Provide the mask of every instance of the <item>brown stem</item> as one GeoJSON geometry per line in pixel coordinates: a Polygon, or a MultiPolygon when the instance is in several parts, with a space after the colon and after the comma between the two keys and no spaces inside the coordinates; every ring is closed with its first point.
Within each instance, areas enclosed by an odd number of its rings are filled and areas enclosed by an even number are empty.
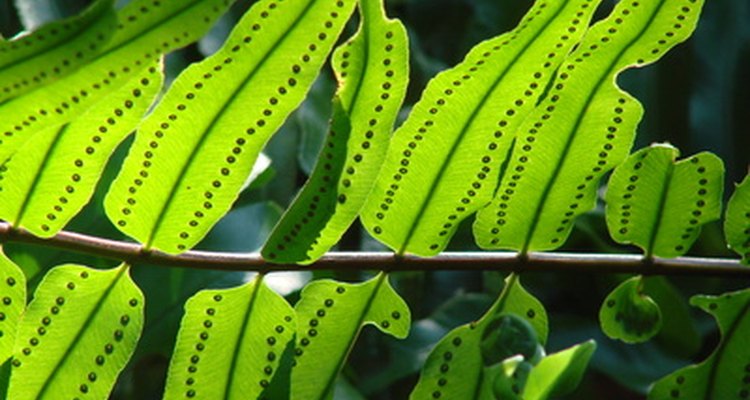
{"type": "Polygon", "coordinates": [[[5,222],[0,222],[0,241],[24,243],[49,247],[108,258],[134,264],[149,264],[162,266],[237,271],[260,271],[267,272],[312,269],[339,270],[375,270],[398,271],[433,270],[493,270],[511,272],[550,272],[623,273],[650,275],[693,275],[750,278],[750,267],[744,266],[734,259],[683,257],[671,259],[657,258],[645,261],[641,255],[572,253],[530,253],[521,259],[515,252],[446,252],[432,258],[422,258],[409,255],[399,256],[386,252],[331,252],[309,266],[275,264],[267,262],[257,253],[233,253],[198,251],[189,251],[176,256],[153,250],[144,253],[140,244],[113,240],[64,231],[48,239],[39,238],[22,229],[13,228],[5,222]]]}

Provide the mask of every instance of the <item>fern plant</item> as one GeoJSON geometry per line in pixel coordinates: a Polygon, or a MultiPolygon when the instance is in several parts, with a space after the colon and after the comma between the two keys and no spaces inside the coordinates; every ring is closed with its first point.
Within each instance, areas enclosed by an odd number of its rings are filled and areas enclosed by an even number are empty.
{"type": "MultiPolygon", "coordinates": [[[[497,296],[473,321],[444,331],[419,361],[419,378],[404,396],[414,399],[548,399],[567,395],[577,388],[598,345],[592,339],[547,355],[550,319],[543,304],[521,285],[521,276],[535,268],[615,266],[608,272],[742,274],[750,260],[750,177],[735,187],[724,214],[725,242],[741,259],[684,258],[705,225],[722,218],[724,171],[722,160],[707,151],[677,162],[678,149],[665,143],[632,151],[644,106],[617,83],[624,70],[653,64],[694,32],[701,16],[703,0],[620,1],[609,9],[601,0],[536,1],[512,30],[476,44],[460,62],[432,77],[405,118],[399,118],[410,84],[410,39],[403,22],[390,17],[382,0],[258,0],[243,13],[217,50],[174,73],[166,54],[199,40],[232,4],[231,0],[134,0],[119,9],[109,0],[94,0],[83,12],[0,42],[0,235],[5,242],[0,255],[0,396],[8,399],[117,397],[122,390],[122,372],[143,346],[142,335],[159,335],[160,318],[172,311],[150,312],[143,285],[168,285],[134,279],[152,263],[176,266],[184,282],[191,266],[216,272],[194,287],[197,293],[168,300],[184,312],[169,356],[163,398],[330,399],[348,396],[341,374],[368,324],[397,339],[413,338],[422,321],[414,321],[405,284],[392,285],[396,271],[446,267],[486,268],[493,263],[510,265],[504,284],[494,277],[497,296]],[[264,229],[261,241],[246,237],[215,238],[252,190],[268,183],[262,151],[303,102],[329,61],[336,83],[330,101],[331,116],[311,175],[283,214],[269,206],[253,215],[279,218],[264,229]],[[639,246],[644,256],[544,253],[561,248],[570,236],[577,219],[604,204],[608,234],[615,242],[639,246]],[[12,243],[40,244],[118,260],[117,268],[66,262],[36,276],[32,259],[12,243]],[[369,235],[393,253],[330,252],[356,230],[358,217],[369,235]],[[293,296],[283,296],[275,287],[272,271],[311,271],[316,277],[293,296]],[[513,252],[443,253],[455,235],[465,233],[469,219],[477,247],[513,252]],[[64,231],[93,213],[108,220],[107,233],[88,235],[64,231]],[[323,269],[381,270],[355,282],[327,277],[323,269]],[[226,253],[195,250],[215,240],[257,253],[226,253]],[[227,270],[258,271],[221,283],[227,270]]],[[[723,335],[713,354],[701,363],[673,372],[650,387],[649,398],[726,399],[748,397],[743,336],[748,330],[747,290],[718,296],[696,296],[690,301],[714,316],[723,335]]],[[[638,275],[622,282],[603,300],[599,315],[602,331],[611,338],[638,344],[677,326],[681,304],[662,279],[638,275]]],[[[140,364],[125,373],[137,374],[140,364]]]]}

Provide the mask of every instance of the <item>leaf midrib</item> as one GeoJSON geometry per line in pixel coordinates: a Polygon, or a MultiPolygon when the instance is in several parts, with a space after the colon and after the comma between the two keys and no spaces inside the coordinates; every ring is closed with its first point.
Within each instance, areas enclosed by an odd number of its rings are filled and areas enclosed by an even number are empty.
{"type": "MultiPolygon", "coordinates": [[[[7,64],[0,66],[0,73],[19,64],[23,63],[31,59],[42,56],[47,53],[58,48],[61,43],[68,43],[81,37],[90,32],[90,29],[101,21],[101,17],[107,14],[108,10],[103,10],[95,17],[91,18],[88,22],[78,26],[78,29],[70,37],[60,40],[62,41],[44,48],[37,52],[31,53],[23,57],[21,57],[7,64]]],[[[80,14],[81,19],[84,19],[84,13],[80,14]]],[[[14,41],[8,41],[7,44],[10,45],[14,41]]],[[[60,20],[56,22],[62,22],[65,20],[60,20]]]]}
{"type": "Polygon", "coordinates": [[[200,136],[196,145],[186,159],[170,192],[159,213],[144,248],[150,249],[158,234],[175,197],[187,174],[188,169],[192,165],[192,161],[203,147],[218,121],[224,115],[227,110],[236,100],[237,95],[242,92],[249,82],[255,77],[257,72],[262,69],[268,59],[277,53],[275,51],[284,40],[294,31],[296,27],[316,2],[318,0],[310,0],[302,11],[288,28],[273,44],[245,78],[232,92],[227,101],[221,107],[200,136]]]}
{"type": "MultiPolygon", "coordinates": [[[[194,2],[183,7],[166,16],[166,17],[155,22],[144,30],[134,35],[113,47],[109,47],[96,56],[92,61],[98,60],[104,58],[133,43],[152,32],[161,28],[170,21],[180,17],[194,7],[201,5],[203,1],[209,1],[207,0],[195,0],[194,2]]],[[[160,45],[159,50],[159,55],[164,52],[160,45]]],[[[119,20],[121,12],[117,12],[119,20]]]]}
{"type": "Polygon", "coordinates": [[[263,285],[264,273],[259,273],[256,277],[251,295],[244,314],[242,323],[239,334],[234,344],[233,349],[232,357],[229,368],[227,372],[228,378],[227,384],[225,386],[223,397],[225,400],[229,400],[231,395],[234,382],[235,374],[240,353],[240,349],[247,333],[247,329],[261,285],[263,285]]]}
{"type": "Polygon", "coordinates": [[[660,195],[659,201],[654,215],[651,219],[652,223],[650,231],[650,235],[646,250],[645,251],[645,258],[649,259],[653,258],[655,244],[660,232],[665,219],[665,215],[664,210],[669,198],[670,187],[675,167],[674,159],[670,158],[660,195]]]}
{"type": "MultiPolygon", "coordinates": [[[[747,299],[743,308],[736,319],[732,323],[724,334],[725,340],[720,341],[715,352],[716,357],[715,362],[711,363],[709,371],[709,377],[707,381],[707,385],[706,390],[703,396],[705,400],[713,400],[712,394],[716,381],[716,375],[718,372],[718,366],[722,364],[721,361],[725,354],[724,351],[729,341],[733,337],[741,322],[747,315],[750,311],[750,299],[747,299]]],[[[718,323],[718,315],[716,318],[718,323]]]]}
{"type": "Polygon", "coordinates": [[[76,335],[71,343],[66,349],[62,357],[57,362],[51,373],[38,393],[37,398],[43,398],[45,393],[49,388],[55,377],[61,370],[62,364],[66,362],[69,356],[82,338],[86,330],[96,316],[103,305],[106,299],[117,284],[129,269],[129,265],[123,264],[110,284],[98,299],[96,304],[76,333],[76,335]]]}
{"type": "Polygon", "coordinates": [[[346,349],[336,361],[335,365],[337,365],[336,371],[328,377],[323,390],[317,400],[324,400],[328,398],[327,396],[332,389],[339,372],[343,364],[348,357],[361,330],[366,316],[369,312],[375,299],[378,294],[383,283],[387,280],[388,273],[381,271],[378,275],[372,291],[354,326],[354,330],[349,338],[346,349]]]}
{"type": "Polygon", "coordinates": [[[638,33],[624,46],[605,71],[599,78],[593,90],[590,91],[576,120],[566,139],[561,155],[556,164],[552,175],[548,181],[544,184],[544,189],[535,209],[522,249],[520,253],[524,255],[528,253],[530,245],[539,223],[541,216],[542,209],[546,203],[553,186],[562,170],[564,164],[578,130],[586,114],[586,110],[590,107],[594,97],[597,95],[603,84],[609,76],[614,74],[616,76],[619,71],[613,71],[614,67],[618,64],[626,51],[643,36],[650,26],[652,22],[659,13],[664,5],[664,1],[662,0],[638,33]]]}
{"type": "Polygon", "coordinates": [[[480,112],[487,102],[489,98],[495,91],[500,83],[516,63],[525,53],[528,48],[535,43],[536,39],[544,33],[560,14],[566,5],[561,5],[556,11],[547,24],[534,35],[530,39],[514,56],[506,66],[502,73],[496,78],[492,85],[484,94],[463,125],[458,135],[451,145],[446,161],[442,163],[438,172],[433,178],[425,199],[420,205],[416,216],[410,225],[402,245],[397,251],[397,255],[404,255],[432,199],[436,192],[437,188],[442,181],[442,177],[450,164],[459,146],[480,112]]]}
{"type": "MultiPolygon", "coordinates": [[[[369,71],[371,71],[369,62],[370,56],[370,30],[365,27],[369,22],[365,16],[364,5],[361,9],[362,26],[361,30],[363,43],[363,71],[356,83],[350,102],[344,110],[348,115],[348,117],[351,121],[352,110],[354,110],[359,102],[361,91],[369,71]]],[[[330,221],[337,216],[341,216],[341,213],[334,212],[316,235],[312,235],[306,238],[300,235],[298,239],[311,249],[304,252],[305,261],[311,260],[310,253],[315,253],[320,245],[318,240],[330,225],[330,221]]],[[[316,163],[311,176],[314,176],[318,168],[318,163],[316,163]]],[[[352,138],[351,134],[355,132],[349,122],[350,139],[352,138]]],[[[343,171],[343,166],[347,163],[344,159],[344,163],[339,171],[339,180],[341,177],[340,171],[343,171]]],[[[332,120],[329,127],[329,133],[335,124],[332,120]]],[[[322,147],[319,155],[322,155],[324,150],[322,147]]],[[[339,203],[333,206],[338,209],[339,203]]],[[[337,114],[334,109],[333,118],[337,114]]],[[[323,164],[321,157],[319,163],[323,164]]],[[[356,35],[352,40],[356,40],[356,35]]]]}
{"type": "Polygon", "coordinates": [[[50,160],[50,155],[53,154],[59,143],[61,138],[70,126],[65,123],[58,131],[55,135],[55,137],[45,153],[42,164],[36,172],[31,185],[25,195],[18,212],[13,222],[13,225],[19,226],[27,210],[29,203],[42,179],[42,177],[48,166],[47,160],[50,160]]]}

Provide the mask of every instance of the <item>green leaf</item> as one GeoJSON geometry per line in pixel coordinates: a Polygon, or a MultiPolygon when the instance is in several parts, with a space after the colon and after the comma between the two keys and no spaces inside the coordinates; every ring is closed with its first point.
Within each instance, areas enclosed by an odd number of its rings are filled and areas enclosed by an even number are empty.
{"type": "Polygon", "coordinates": [[[694,296],[691,300],[691,304],[698,307],[712,315],[717,321],[722,337],[714,352],[703,362],[679,370],[659,380],[650,391],[648,398],[655,400],[674,398],[691,400],[716,399],[745,399],[750,391],[745,378],[750,368],[750,349],[747,345],[747,333],[750,329],[750,289],[717,296],[694,296]]]}
{"type": "Polygon", "coordinates": [[[121,231],[144,244],[146,248],[154,248],[173,254],[182,252],[195,245],[230,207],[249,173],[254,161],[270,136],[304,97],[353,9],[354,0],[338,1],[309,0],[292,2],[265,0],[255,4],[237,25],[223,47],[212,56],[186,69],[174,82],[171,89],[141,125],[123,167],[105,199],[106,214],[121,231]],[[142,164],[147,161],[153,165],[144,179],[142,164]]]}
{"type": "Polygon", "coordinates": [[[662,318],[661,311],[657,303],[643,292],[643,277],[637,276],[625,281],[617,286],[606,298],[599,312],[599,318],[602,330],[609,337],[613,339],[619,339],[627,343],[640,343],[648,340],[660,331],[662,324],[662,318]]]}
{"type": "MultiPolygon", "coordinates": [[[[0,247],[0,289],[0,331],[0,367],[11,356],[15,340],[18,322],[21,315],[25,308],[26,302],[26,279],[21,269],[3,253],[0,247]]],[[[0,386],[2,386],[2,379],[0,376],[0,386]]],[[[2,391],[0,388],[0,395],[2,391]]]]}
{"type": "Polygon", "coordinates": [[[560,63],[583,34],[597,4],[587,0],[537,2],[513,31],[481,43],[474,47],[459,65],[440,74],[430,82],[406,121],[395,133],[381,172],[361,215],[364,225],[373,236],[401,254],[407,252],[425,256],[438,254],[447,244],[460,222],[489,201],[494,191],[502,162],[512,145],[515,129],[532,109],[560,63]]]}
{"type": "Polygon", "coordinates": [[[710,153],[701,153],[675,163],[679,150],[667,145],[654,145],[635,153],[612,174],[606,195],[607,209],[607,225],[614,240],[620,243],[632,243],[644,250],[646,256],[675,257],[685,254],[699,235],[701,225],[720,218],[722,200],[724,168],[721,159],[710,153]]]}
{"type": "Polygon", "coordinates": [[[119,23],[116,31],[98,55],[75,72],[50,84],[38,88],[0,105],[0,160],[4,160],[11,156],[24,142],[43,129],[60,125],[73,120],[99,101],[106,99],[115,91],[127,83],[146,66],[170,50],[187,45],[201,37],[228,6],[232,0],[200,0],[168,1],[134,0],[117,13],[119,23]]]}
{"type": "Polygon", "coordinates": [[[533,368],[529,374],[523,394],[524,400],[542,400],[565,395],[573,391],[578,385],[596,348],[596,343],[591,340],[545,357],[538,365],[533,368]]]}
{"type": "Polygon", "coordinates": [[[750,175],[748,175],[736,188],[727,205],[724,227],[725,236],[729,247],[740,255],[743,263],[750,265],[750,175]]]}
{"type": "Polygon", "coordinates": [[[170,365],[164,399],[198,398],[235,399],[263,398],[268,395],[267,391],[275,377],[285,352],[292,357],[286,347],[292,343],[296,327],[293,309],[284,299],[265,285],[261,274],[252,281],[237,288],[214,290],[204,290],[192,297],[185,305],[186,313],[182,321],[176,345],[170,365]]]}
{"type": "Polygon", "coordinates": [[[117,268],[106,270],[96,270],[76,265],[63,265],[50,270],[38,287],[31,302],[21,320],[16,341],[8,397],[14,399],[52,399],[81,397],[106,398],[114,385],[117,376],[132,355],[140,335],[143,321],[143,295],[130,278],[127,264],[117,268]]]}
{"type": "Polygon", "coordinates": [[[0,168],[0,193],[2,197],[0,204],[0,217],[15,226],[25,228],[37,236],[50,237],[60,231],[89,201],[107,161],[115,149],[136,126],[161,88],[162,76],[160,63],[151,63],[150,67],[144,68],[127,83],[109,96],[107,101],[97,103],[71,123],[47,129],[35,135],[22,146],[14,156],[0,168]]]}
{"type": "Polygon", "coordinates": [[[390,285],[386,273],[381,273],[374,278],[361,284],[349,284],[328,280],[318,280],[310,283],[303,289],[300,300],[295,308],[298,316],[297,347],[295,351],[295,365],[292,370],[292,399],[327,399],[332,393],[338,372],[342,367],[362,327],[369,324],[375,326],[383,332],[402,339],[407,336],[411,321],[409,307],[390,285]]]}
{"type": "Polygon", "coordinates": [[[506,279],[506,285],[497,300],[480,320],[455,328],[439,342],[427,358],[418,382],[410,398],[416,400],[433,398],[456,399],[475,399],[480,392],[486,391],[487,384],[482,381],[495,376],[485,376],[482,352],[482,342],[490,323],[500,314],[511,314],[523,319],[533,327],[540,344],[546,343],[548,331],[547,316],[542,304],[522,287],[516,274],[506,279]]]}
{"type": "Polygon", "coordinates": [[[488,249],[511,249],[523,252],[557,249],[571,233],[574,217],[594,208],[599,178],[626,158],[632,144],[636,127],[643,113],[642,104],[616,86],[615,79],[621,71],[634,66],[644,66],[655,61],[678,43],[685,40],[694,29],[703,2],[699,0],[656,0],[652,1],[619,1],[610,16],[593,26],[576,49],[561,66],[545,97],[519,128],[515,143],[494,201],[477,215],[474,231],[479,246],[488,249]]]}
{"type": "Polygon", "coordinates": [[[360,27],[357,34],[334,52],[332,62],[339,84],[335,97],[330,131],[311,177],[275,229],[261,253],[268,260],[281,263],[310,263],[319,258],[338,241],[357,216],[371,190],[388,148],[392,127],[406,92],[408,73],[408,45],[406,30],[399,21],[387,19],[381,0],[365,0],[360,2],[360,27]]]}
{"type": "Polygon", "coordinates": [[[332,99],[337,82],[326,74],[321,74],[311,88],[305,100],[295,112],[289,117],[288,124],[293,124],[299,133],[299,147],[297,155],[297,162],[304,173],[309,177],[312,173],[318,156],[324,145],[329,127],[330,117],[332,113],[332,99]]]}
{"type": "Polygon", "coordinates": [[[31,33],[10,41],[0,43],[0,104],[12,98],[67,75],[99,54],[111,37],[116,25],[116,17],[112,6],[113,0],[97,0],[87,10],[76,16],[47,24],[31,33]]]}

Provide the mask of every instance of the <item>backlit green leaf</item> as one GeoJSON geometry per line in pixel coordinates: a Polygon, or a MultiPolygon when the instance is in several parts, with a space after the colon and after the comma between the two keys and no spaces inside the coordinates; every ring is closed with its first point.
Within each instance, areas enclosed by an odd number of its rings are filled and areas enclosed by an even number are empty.
{"type": "Polygon", "coordinates": [[[730,248],[739,254],[742,258],[743,263],[750,265],[750,174],[736,188],[728,203],[725,218],[724,229],[727,242],[730,248]]]}
{"type": "Polygon", "coordinates": [[[344,363],[362,327],[368,324],[373,325],[383,332],[399,338],[406,338],[410,325],[410,312],[408,306],[390,285],[386,273],[380,273],[377,277],[360,284],[349,284],[326,280],[318,280],[309,284],[303,289],[299,303],[295,307],[298,317],[297,347],[295,351],[295,365],[292,370],[292,400],[327,399],[332,393],[337,375],[344,363]]]}
{"type": "Polygon", "coordinates": [[[575,217],[593,208],[595,204],[598,181],[606,172],[624,160],[632,145],[636,127],[643,113],[641,104],[615,84],[616,76],[627,68],[646,65],[655,61],[678,43],[686,40],[695,27],[702,4],[702,0],[655,0],[651,1],[619,1],[610,16],[593,26],[576,49],[561,66],[544,99],[519,128],[514,146],[495,198],[491,205],[479,212],[473,229],[480,247],[490,249],[511,249],[523,252],[555,249],[561,246],[571,231],[575,217]]]}
{"type": "Polygon", "coordinates": [[[168,93],[141,125],[122,169],[105,199],[105,212],[119,229],[147,246],[171,253],[178,253],[193,247],[231,206],[265,143],[302,99],[315,78],[354,7],[354,1],[309,0],[290,2],[266,0],[255,4],[236,26],[222,48],[209,58],[188,68],[176,79],[168,93]],[[144,178],[144,161],[153,164],[144,178]]]}
{"type": "MultiPolygon", "coordinates": [[[[24,311],[26,303],[26,280],[24,275],[20,268],[2,252],[0,247],[0,362],[1,367],[11,355],[14,344],[18,322],[22,312],[24,311]]],[[[2,379],[0,376],[0,387],[2,383],[2,379]]],[[[0,388],[0,395],[2,391],[0,388]]]]}
{"type": "Polygon", "coordinates": [[[291,345],[295,331],[294,311],[285,299],[267,287],[259,274],[252,282],[236,288],[216,290],[204,290],[192,297],[185,305],[186,313],[182,321],[170,367],[164,399],[204,398],[209,399],[248,399],[265,398],[285,353],[291,358],[291,345]]]}
{"type": "Polygon", "coordinates": [[[648,340],[659,332],[662,324],[661,312],[659,306],[648,296],[643,291],[642,276],[636,276],[618,285],[606,298],[599,312],[599,319],[603,332],[611,338],[623,340],[628,343],[640,343],[648,340]]]}
{"type": "Polygon", "coordinates": [[[113,0],[97,0],[80,15],[63,20],[49,23],[31,33],[7,42],[0,42],[0,104],[32,89],[55,80],[70,73],[97,55],[104,48],[116,25],[116,17],[112,6],[113,0]]]}
{"type": "Polygon", "coordinates": [[[441,73],[430,82],[406,121],[395,133],[380,174],[362,212],[362,222],[373,236],[401,254],[407,252],[419,255],[434,255],[444,249],[460,222],[490,200],[496,185],[501,165],[511,147],[515,130],[533,108],[558,66],[584,33],[598,1],[576,0],[572,1],[538,1],[514,30],[481,43],[472,49],[460,65],[441,73]]]}
{"type": "Polygon", "coordinates": [[[642,248],[647,256],[676,257],[686,253],[699,234],[701,225],[720,218],[724,169],[721,160],[711,153],[700,153],[675,163],[679,150],[667,145],[655,145],[636,152],[612,174],[606,194],[607,210],[607,223],[611,236],[619,243],[632,243],[642,248]]]}
{"type": "Polygon", "coordinates": [[[574,390],[578,385],[596,348],[596,343],[591,340],[546,357],[530,371],[523,393],[524,400],[544,400],[565,395],[574,390]]]}
{"type": "Polygon", "coordinates": [[[715,399],[738,400],[746,398],[750,392],[746,377],[750,368],[750,346],[747,346],[747,337],[746,332],[750,331],[750,289],[717,296],[696,296],[691,299],[691,303],[712,315],[717,321],[722,337],[714,352],[705,360],[700,363],[679,370],[659,380],[650,391],[648,398],[652,400],[659,400],[676,398],[690,400],[711,400],[715,399]]]}
{"type": "Polygon", "coordinates": [[[414,400],[435,398],[450,399],[477,399],[480,392],[488,392],[482,387],[489,387],[482,381],[495,377],[485,376],[482,352],[482,339],[488,335],[485,331],[496,317],[502,314],[511,314],[523,319],[533,327],[541,345],[546,343],[548,329],[546,313],[541,303],[527,292],[521,285],[516,275],[511,275],[506,281],[506,285],[495,303],[482,318],[475,322],[458,327],[446,335],[431,352],[426,361],[416,387],[409,397],[414,400]]]}
{"type": "Polygon", "coordinates": [[[17,227],[23,227],[38,236],[49,237],[60,231],[88,202],[110,156],[116,147],[136,126],[161,88],[162,78],[160,63],[153,63],[150,67],[144,68],[122,87],[110,95],[107,100],[96,104],[71,123],[47,129],[35,135],[21,147],[15,155],[0,168],[0,217],[17,227]]]}
{"type": "Polygon", "coordinates": [[[102,99],[106,99],[115,91],[127,83],[145,67],[165,53],[193,42],[205,33],[231,2],[230,0],[134,0],[117,13],[118,23],[117,29],[102,50],[87,64],[76,71],[48,85],[40,87],[13,99],[0,106],[0,160],[5,160],[36,133],[46,128],[61,125],[74,119],[102,99]]]}
{"type": "Polygon", "coordinates": [[[130,278],[127,265],[103,271],[76,265],[64,265],[50,270],[38,287],[20,323],[13,356],[11,377],[8,398],[17,399],[53,399],[82,397],[107,398],[117,376],[132,354],[140,336],[143,319],[143,296],[130,278]]]}
{"type": "Polygon", "coordinates": [[[408,75],[408,46],[405,28],[399,21],[386,19],[381,0],[362,0],[360,4],[360,29],[354,37],[335,51],[332,62],[339,84],[334,103],[331,129],[311,177],[274,231],[264,248],[262,255],[270,261],[284,263],[309,263],[316,260],[336,243],[355,219],[370,192],[388,147],[392,127],[405,94],[408,75]]]}

